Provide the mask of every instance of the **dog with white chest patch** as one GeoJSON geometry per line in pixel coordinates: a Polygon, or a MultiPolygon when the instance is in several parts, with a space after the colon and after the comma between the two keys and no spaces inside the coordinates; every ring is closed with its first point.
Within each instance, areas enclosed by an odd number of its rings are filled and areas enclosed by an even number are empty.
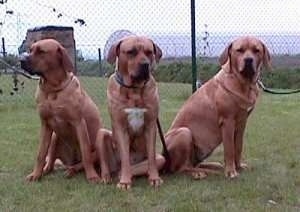
{"type": "Polygon", "coordinates": [[[99,141],[97,150],[100,157],[101,173],[101,177],[104,183],[110,182],[112,173],[120,170],[120,180],[118,184],[119,188],[126,190],[131,187],[133,176],[148,175],[150,185],[157,187],[163,183],[158,171],[163,167],[165,161],[164,157],[155,151],[156,143],[156,121],[158,117],[159,107],[159,99],[158,90],[154,79],[152,73],[156,64],[162,56],[162,52],[156,44],[146,37],[134,36],[128,36],[118,42],[112,46],[109,52],[107,61],[113,64],[116,62],[116,72],[108,79],[107,95],[109,112],[111,117],[112,127],[112,133],[101,134],[105,137],[97,139],[99,141]]]}

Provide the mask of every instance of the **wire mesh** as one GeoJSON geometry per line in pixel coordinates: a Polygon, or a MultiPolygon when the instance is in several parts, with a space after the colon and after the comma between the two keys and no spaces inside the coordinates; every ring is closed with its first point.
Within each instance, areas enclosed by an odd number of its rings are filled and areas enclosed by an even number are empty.
{"type": "MultiPolygon", "coordinates": [[[[129,34],[147,35],[163,50],[163,57],[155,74],[156,79],[161,82],[191,84],[192,80],[191,67],[191,38],[190,1],[174,0],[151,0],[122,0],[117,1],[103,0],[91,0],[87,1],[77,0],[54,1],[40,0],[1,0],[0,5],[0,37],[3,38],[0,52],[1,58],[14,67],[19,67],[17,57],[22,48],[21,44],[26,38],[27,30],[39,26],[64,26],[73,27],[76,47],[76,60],[78,75],[92,97],[98,103],[103,103],[106,98],[105,85],[107,77],[113,72],[113,67],[105,62],[110,45],[118,39],[129,34]]],[[[197,76],[200,84],[208,80],[220,68],[217,59],[222,50],[234,39],[242,35],[255,35],[264,41],[272,55],[274,69],[278,69],[280,73],[286,69],[292,74],[284,80],[269,80],[267,85],[284,88],[300,87],[299,66],[300,40],[300,23],[298,14],[300,7],[292,1],[277,1],[271,0],[265,1],[212,0],[208,1],[196,1],[196,47],[198,70],[197,76]]],[[[0,63],[0,104],[6,105],[10,102],[21,102],[25,105],[34,103],[34,92],[37,82],[25,78],[15,73],[10,67],[0,63]]],[[[170,89],[168,95],[174,92],[183,97],[187,97],[192,92],[192,85],[189,92],[178,86],[176,90],[170,89]]]]}

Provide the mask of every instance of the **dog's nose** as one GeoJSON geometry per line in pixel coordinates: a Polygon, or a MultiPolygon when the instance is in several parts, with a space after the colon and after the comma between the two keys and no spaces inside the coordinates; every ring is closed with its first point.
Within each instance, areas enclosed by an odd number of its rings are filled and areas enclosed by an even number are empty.
{"type": "Polygon", "coordinates": [[[21,61],[26,61],[28,59],[29,55],[29,53],[25,52],[21,54],[20,53],[18,60],[19,58],[19,61],[23,62],[21,61]]]}
{"type": "Polygon", "coordinates": [[[246,58],[244,59],[245,65],[246,66],[251,66],[253,62],[253,58],[246,58]]]}
{"type": "Polygon", "coordinates": [[[25,52],[21,54],[20,54],[18,58],[20,62],[21,68],[22,69],[30,74],[34,74],[32,70],[31,69],[29,56],[31,55],[26,52],[25,52]]]}
{"type": "Polygon", "coordinates": [[[145,61],[146,62],[143,62],[139,64],[140,68],[140,70],[144,71],[148,71],[149,69],[149,63],[145,61]]]}

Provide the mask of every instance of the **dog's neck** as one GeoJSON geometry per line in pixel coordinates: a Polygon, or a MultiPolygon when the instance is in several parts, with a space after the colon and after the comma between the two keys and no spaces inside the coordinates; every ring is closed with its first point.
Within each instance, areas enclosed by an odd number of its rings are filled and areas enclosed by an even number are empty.
{"type": "Polygon", "coordinates": [[[142,86],[128,85],[125,83],[123,77],[120,73],[120,71],[116,70],[114,76],[115,81],[121,86],[129,89],[137,89],[141,88],[140,89],[145,87],[145,86],[148,81],[148,80],[143,83],[142,86]]]}
{"type": "Polygon", "coordinates": [[[243,83],[237,79],[236,74],[229,72],[225,69],[222,69],[215,77],[216,80],[219,85],[228,93],[236,99],[237,99],[237,102],[243,103],[238,105],[243,109],[247,110],[252,109],[256,101],[256,99],[258,95],[258,88],[256,82],[254,83],[249,82],[243,83]],[[238,85],[239,89],[238,90],[234,89],[232,83],[235,82],[230,79],[231,78],[235,78],[239,81],[238,85]],[[223,79],[227,78],[227,80],[223,79]]]}
{"type": "Polygon", "coordinates": [[[62,77],[48,77],[50,76],[41,77],[39,82],[39,86],[41,90],[47,93],[53,93],[58,92],[63,90],[69,85],[72,80],[74,76],[72,72],[69,72],[65,73],[65,72],[63,73],[67,76],[60,78],[62,77]]]}
{"type": "Polygon", "coordinates": [[[155,82],[152,76],[150,76],[150,78],[148,82],[142,87],[136,88],[126,88],[116,81],[115,76],[111,76],[111,80],[115,81],[114,82],[113,85],[117,87],[114,88],[114,95],[109,97],[110,101],[116,102],[116,104],[120,104],[118,103],[121,102],[129,108],[135,107],[142,108],[149,107],[149,105],[147,106],[146,107],[145,102],[151,102],[150,104],[152,104],[151,99],[153,95],[154,96],[157,91],[157,86],[156,88],[155,82]]]}

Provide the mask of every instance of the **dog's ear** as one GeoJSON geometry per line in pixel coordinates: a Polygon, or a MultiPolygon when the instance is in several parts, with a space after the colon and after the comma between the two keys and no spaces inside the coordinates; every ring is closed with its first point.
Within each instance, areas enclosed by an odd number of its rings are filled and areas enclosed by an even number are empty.
{"type": "Polygon", "coordinates": [[[265,44],[261,42],[261,43],[263,47],[263,65],[268,69],[266,70],[270,70],[272,69],[271,64],[271,58],[270,53],[268,49],[265,44]]]}
{"type": "Polygon", "coordinates": [[[162,56],[162,51],[157,44],[152,41],[154,50],[155,60],[157,64],[160,60],[162,56]]]}
{"type": "Polygon", "coordinates": [[[67,52],[65,48],[61,46],[59,46],[58,49],[58,54],[61,60],[61,62],[63,69],[67,72],[74,72],[74,67],[72,63],[71,59],[67,52]]]}
{"type": "Polygon", "coordinates": [[[224,50],[221,54],[219,58],[219,61],[220,65],[224,65],[227,61],[229,58],[230,60],[230,52],[232,47],[232,43],[230,43],[224,50]]]}
{"type": "Polygon", "coordinates": [[[120,50],[120,46],[122,42],[122,40],[119,40],[119,41],[111,46],[108,52],[107,61],[108,63],[113,64],[115,63],[117,56],[119,56],[120,50]]]}

